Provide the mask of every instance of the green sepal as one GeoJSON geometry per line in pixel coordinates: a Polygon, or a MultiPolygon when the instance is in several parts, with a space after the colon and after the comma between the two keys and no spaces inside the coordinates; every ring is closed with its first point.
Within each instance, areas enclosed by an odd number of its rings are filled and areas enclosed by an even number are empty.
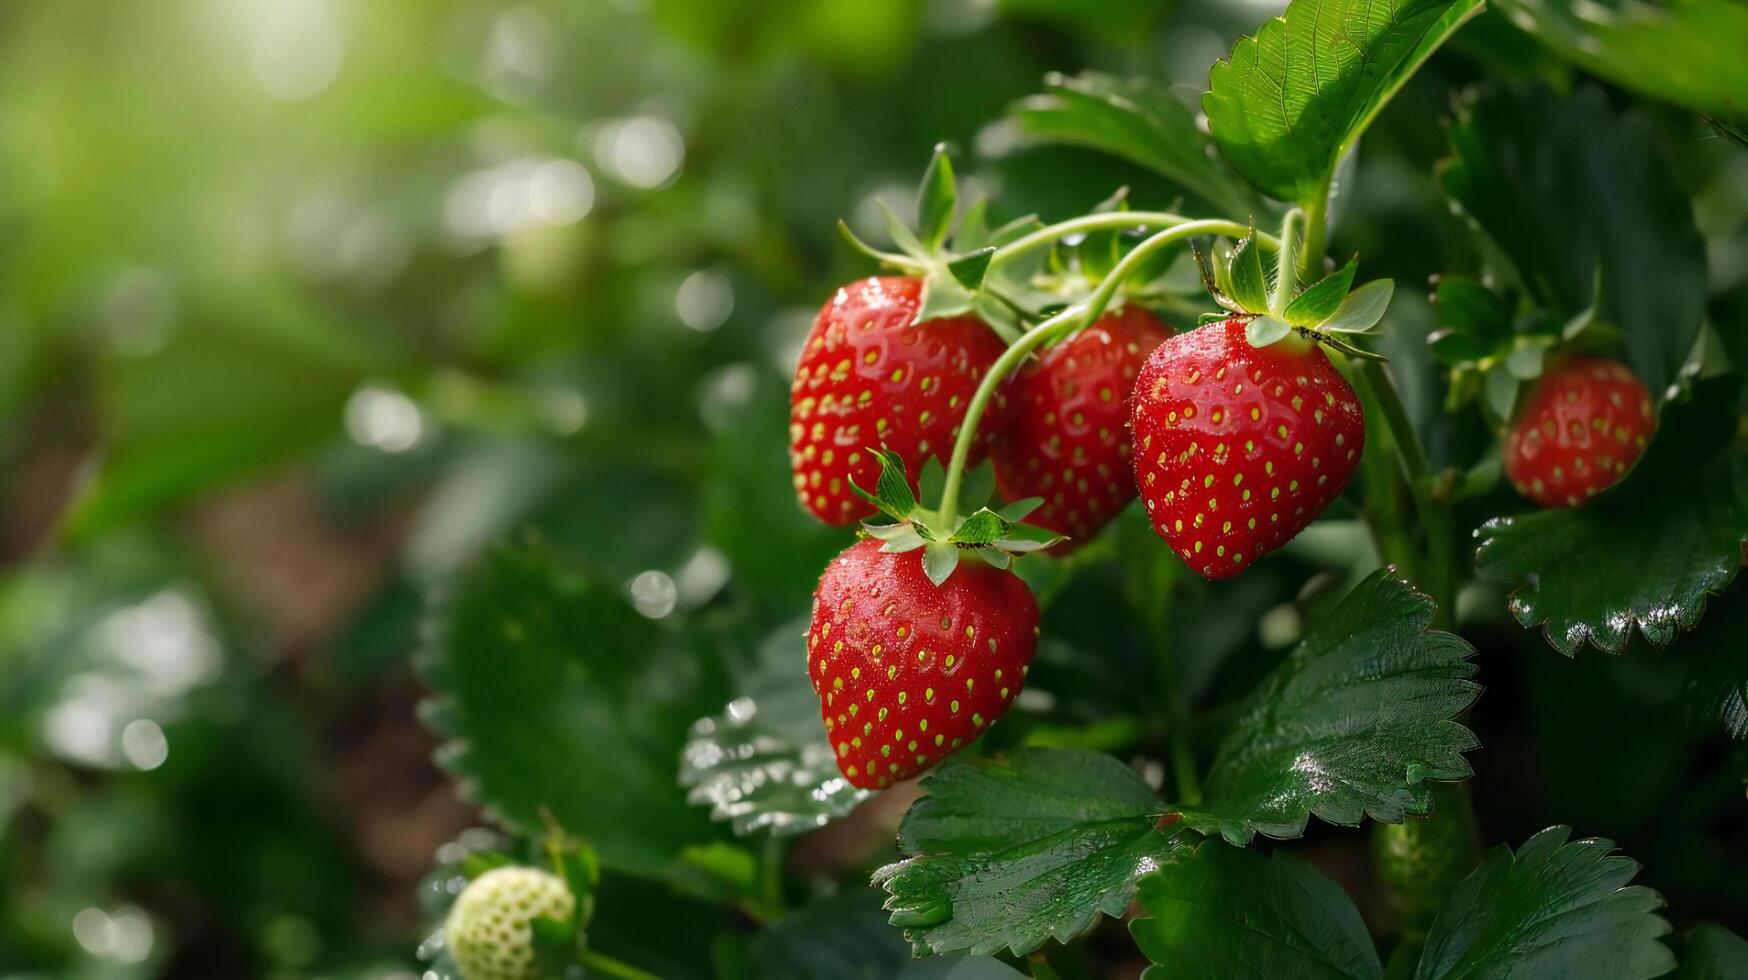
{"type": "Polygon", "coordinates": [[[1365,360],[1370,360],[1382,363],[1389,361],[1386,356],[1359,347],[1338,337],[1329,335],[1319,335],[1316,339],[1321,344],[1335,349],[1347,355],[1365,360]]]}
{"type": "Polygon", "coordinates": [[[1340,269],[1300,292],[1285,308],[1284,317],[1287,323],[1297,326],[1316,326],[1333,316],[1345,301],[1357,270],[1357,256],[1340,269]]]}
{"type": "Polygon", "coordinates": [[[1250,319],[1245,324],[1246,341],[1253,347],[1262,348],[1274,344],[1287,337],[1294,330],[1288,323],[1265,313],[1250,319]]]}
{"type": "Polygon", "coordinates": [[[992,542],[992,546],[1007,552],[1018,555],[1044,549],[1068,539],[1066,535],[1033,525],[1021,524],[1013,524],[1004,537],[992,542]]]}
{"type": "Polygon", "coordinates": [[[920,183],[918,194],[918,232],[922,245],[930,252],[939,250],[946,241],[957,206],[957,197],[955,177],[945,144],[937,144],[920,183]]]}
{"type": "Polygon", "coordinates": [[[970,507],[981,507],[989,501],[996,488],[996,479],[992,460],[986,461],[965,471],[960,490],[959,497],[960,502],[970,507]]]}
{"type": "Polygon", "coordinates": [[[575,923],[548,916],[538,916],[529,921],[531,945],[534,958],[542,976],[562,976],[570,966],[576,962],[580,943],[575,923]]]}
{"type": "Polygon", "coordinates": [[[866,451],[880,459],[882,467],[875,491],[872,495],[857,485],[853,479],[849,480],[852,491],[882,512],[900,521],[909,520],[918,504],[906,477],[903,460],[896,452],[881,448],[867,447],[866,451]]]}
{"type": "MultiPolygon", "coordinates": [[[[1205,253],[1195,239],[1191,239],[1192,256],[1197,266],[1204,288],[1217,305],[1230,313],[1244,313],[1248,312],[1230,296],[1231,288],[1228,264],[1217,260],[1211,263],[1205,253]]],[[[1202,319],[1204,323],[1213,322],[1206,313],[1202,319]]],[[[1214,320],[1225,319],[1225,317],[1215,315],[1214,320]]]]}
{"type": "Polygon", "coordinates": [[[883,542],[880,550],[884,553],[904,553],[923,546],[929,542],[916,525],[908,521],[897,524],[873,526],[864,525],[864,529],[874,538],[883,542]]]}
{"type": "Polygon", "coordinates": [[[959,546],[946,542],[932,542],[925,547],[922,557],[923,570],[931,582],[938,587],[945,583],[957,566],[959,559],[959,546]]]}
{"type": "Polygon", "coordinates": [[[1228,295],[1247,312],[1262,312],[1268,309],[1268,281],[1261,259],[1261,251],[1253,229],[1251,233],[1237,243],[1228,258],[1228,295]]]}
{"type": "Polygon", "coordinates": [[[975,547],[967,550],[981,560],[995,568],[1002,569],[1009,568],[1014,557],[1008,553],[992,547],[975,547]]]}
{"type": "Polygon", "coordinates": [[[963,520],[953,532],[949,540],[954,543],[964,545],[983,545],[991,543],[1004,537],[1010,532],[1012,525],[996,512],[986,508],[981,508],[963,520]]]}
{"type": "Polygon", "coordinates": [[[913,256],[927,255],[930,250],[925,248],[921,241],[883,199],[877,199],[876,203],[884,218],[889,237],[904,252],[913,256]]]}
{"type": "Polygon", "coordinates": [[[959,257],[949,262],[947,267],[949,272],[957,282],[967,290],[974,292],[982,287],[992,257],[996,250],[995,246],[988,246],[959,257]]]}
{"type": "Polygon", "coordinates": [[[945,486],[945,470],[943,462],[939,456],[930,456],[924,462],[919,473],[918,488],[918,495],[921,500],[940,500],[945,486]]]}
{"type": "Polygon", "coordinates": [[[1017,523],[1021,521],[1045,502],[1043,497],[1029,497],[1008,504],[997,511],[1000,516],[1011,523],[1017,523]]]}
{"type": "Polygon", "coordinates": [[[935,269],[925,276],[917,313],[912,321],[912,325],[919,325],[930,320],[963,315],[973,312],[975,296],[956,281],[952,274],[942,269],[935,269]]]}
{"type": "Polygon", "coordinates": [[[1394,280],[1384,279],[1367,283],[1347,294],[1335,312],[1315,326],[1317,330],[1338,333],[1363,333],[1368,331],[1380,321],[1387,309],[1394,292],[1394,280]]]}
{"type": "Polygon", "coordinates": [[[861,240],[844,220],[840,219],[837,224],[840,235],[854,251],[883,265],[909,272],[921,271],[921,265],[915,260],[905,256],[879,250],[861,240]]]}

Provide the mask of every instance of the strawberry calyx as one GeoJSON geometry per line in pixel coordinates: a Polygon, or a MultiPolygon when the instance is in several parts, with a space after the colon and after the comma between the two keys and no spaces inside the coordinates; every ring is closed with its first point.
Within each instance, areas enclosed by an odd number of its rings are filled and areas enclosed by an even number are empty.
{"type": "MultiPolygon", "coordinates": [[[[1044,502],[1039,496],[1013,502],[997,510],[984,506],[969,514],[945,522],[939,512],[921,506],[911,489],[902,457],[890,450],[871,447],[866,450],[881,461],[881,471],[872,494],[851,481],[852,490],[879,510],[890,522],[872,519],[863,523],[864,533],[882,542],[881,552],[902,553],[923,548],[922,563],[925,574],[936,587],[947,581],[964,551],[997,568],[1007,569],[1015,557],[1038,551],[1064,540],[1066,536],[1021,521],[1044,502]]],[[[942,479],[939,459],[931,458],[924,466],[921,482],[925,487],[942,479]]],[[[988,498],[990,478],[981,497],[972,493],[971,499],[988,498]]]]}
{"type": "MultiPolygon", "coordinates": [[[[1383,316],[1395,291],[1392,279],[1375,280],[1351,289],[1357,269],[1357,256],[1324,278],[1300,288],[1293,264],[1293,249],[1287,244],[1279,251],[1277,266],[1272,277],[1265,270],[1254,228],[1211,267],[1201,248],[1191,245],[1206,289],[1223,312],[1204,314],[1203,323],[1236,319],[1244,323],[1247,343],[1262,349],[1295,335],[1357,358],[1384,361],[1385,357],[1355,344],[1348,336],[1371,333],[1383,316]]],[[[1284,233],[1282,243],[1290,243],[1291,233],[1284,233]]]]}
{"type": "MultiPolygon", "coordinates": [[[[921,299],[913,323],[980,312],[980,292],[996,246],[983,242],[981,207],[974,205],[960,222],[958,240],[950,247],[949,236],[959,215],[957,182],[945,144],[938,144],[919,186],[915,231],[882,200],[877,203],[885,218],[887,232],[899,252],[879,250],[861,240],[842,219],[837,223],[840,233],[853,249],[887,267],[923,279],[921,299]]],[[[1012,340],[1001,318],[986,318],[997,332],[1012,340]]]]}

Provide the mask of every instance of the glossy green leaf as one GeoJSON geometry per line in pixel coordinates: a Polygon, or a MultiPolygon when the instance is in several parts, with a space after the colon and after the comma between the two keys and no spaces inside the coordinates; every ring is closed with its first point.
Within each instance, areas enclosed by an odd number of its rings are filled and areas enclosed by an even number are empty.
{"type": "Polygon", "coordinates": [[[1289,324],[1303,326],[1316,326],[1333,315],[1346,299],[1357,269],[1357,259],[1351,259],[1342,268],[1306,288],[1290,301],[1285,311],[1285,318],[1289,324]]]}
{"type": "Polygon", "coordinates": [[[1311,813],[1330,823],[1350,827],[1365,818],[1399,823],[1406,814],[1426,810],[1426,779],[1458,780],[1472,773],[1462,753],[1476,747],[1475,737],[1455,719],[1479,694],[1469,643],[1452,634],[1428,629],[1434,610],[1433,602],[1381,569],[1370,576],[1311,628],[1304,640],[1255,692],[1220,747],[1204,785],[1205,803],[1180,809],[1185,826],[1244,845],[1258,832],[1277,839],[1301,836],[1311,813]]]}
{"type": "Polygon", "coordinates": [[[760,931],[748,950],[749,976],[760,980],[1023,980],[1025,976],[991,957],[962,957],[914,959],[901,934],[888,925],[876,891],[863,887],[854,887],[813,901],[760,931]]]}
{"type": "Polygon", "coordinates": [[[693,804],[709,805],[713,819],[731,821],[735,832],[743,835],[766,829],[780,835],[803,833],[847,813],[869,794],[848,784],[840,775],[832,749],[820,723],[818,698],[812,689],[805,667],[805,622],[795,622],[777,630],[761,644],[756,668],[741,682],[739,695],[720,713],[694,722],[680,760],[679,781],[693,804]]]}
{"type": "Polygon", "coordinates": [[[941,248],[949,234],[957,205],[957,189],[952,164],[944,145],[937,145],[921,180],[918,192],[918,235],[925,248],[932,252],[941,248]]]}
{"type": "Polygon", "coordinates": [[[1203,104],[1212,136],[1231,163],[1256,186],[1278,199],[1320,209],[1335,165],[1392,95],[1461,23],[1482,6],[1473,0],[1294,0],[1284,14],[1263,24],[1254,37],[1240,39],[1228,59],[1213,66],[1203,104]]]}
{"type": "Polygon", "coordinates": [[[1509,605],[1516,620],[1528,629],[1540,625],[1550,644],[1572,656],[1587,642],[1612,654],[1623,650],[1635,626],[1653,646],[1665,646],[1700,621],[1708,596],[1722,591],[1735,577],[1741,562],[1741,542],[1748,538],[1748,454],[1716,451],[1732,435],[1739,380],[1732,376],[1698,381],[1689,396],[1664,404],[1657,433],[1638,464],[1616,485],[1582,506],[1546,510],[1489,521],[1478,530],[1477,570],[1483,576],[1515,587],[1509,605]]]}
{"type": "Polygon", "coordinates": [[[1005,758],[951,758],[923,780],[927,796],[912,807],[901,826],[899,846],[906,859],[878,870],[873,879],[890,894],[885,905],[919,951],[993,953],[1004,948],[1023,955],[1052,938],[1065,942],[1089,926],[1101,914],[1120,915],[1129,902],[1136,876],[1161,861],[1175,845],[1155,824],[1163,804],[1137,773],[1108,755],[1073,749],[1023,749],[1005,758]]]}
{"type": "Polygon", "coordinates": [[[1685,952],[1680,969],[1675,975],[1675,980],[1737,980],[1748,975],[1748,941],[1723,927],[1712,923],[1704,923],[1689,930],[1685,937],[1685,952]]]}
{"type": "Polygon", "coordinates": [[[1501,354],[1513,336],[1511,319],[1502,299],[1490,289],[1468,276],[1440,276],[1434,295],[1434,303],[1440,328],[1427,339],[1434,354],[1442,363],[1453,366],[1501,354]]]}
{"type": "Polygon", "coordinates": [[[1085,146],[1131,160],[1158,173],[1227,213],[1246,216],[1256,211],[1256,200],[1214,151],[1210,139],[1197,124],[1194,113],[1167,90],[1143,79],[1119,79],[1092,71],[1071,77],[1053,74],[1046,79],[1046,92],[1018,102],[1011,111],[1023,131],[1036,142],[1055,142],[1085,146]]]}
{"type": "Polygon", "coordinates": [[[1570,827],[1553,827],[1535,834],[1515,852],[1503,845],[1494,849],[1475,872],[1461,882],[1432,926],[1415,980],[1440,980],[1529,977],[1582,977],[1588,980],[1638,980],[1662,975],[1676,966],[1673,955],[1657,938],[1669,932],[1669,925],[1655,912],[1664,904],[1660,895],[1649,888],[1629,884],[1640,868],[1637,862],[1616,853],[1613,841],[1592,838],[1568,842],[1570,827]]]}
{"type": "Polygon", "coordinates": [[[920,324],[935,319],[964,315],[974,310],[974,296],[956,277],[957,273],[949,269],[935,269],[925,276],[917,313],[912,323],[920,324]]]}
{"type": "Polygon", "coordinates": [[[1364,816],[1391,822],[1425,809],[1424,779],[1460,779],[1470,772],[1460,753],[1475,746],[1474,736],[1453,720],[1476,696],[1469,646],[1454,635],[1428,631],[1432,602],[1380,571],[1354,590],[1264,684],[1232,726],[1205,784],[1206,803],[1189,808],[1167,805],[1126,766],[1101,754],[1069,749],[1026,749],[1002,759],[948,759],[923,785],[932,794],[911,809],[899,841],[906,858],[875,875],[892,896],[887,906],[920,950],[1026,953],[1049,938],[1066,939],[1090,924],[1100,911],[1115,915],[1128,903],[1135,878],[1160,862],[1175,845],[1159,828],[1161,814],[1179,814],[1184,827],[1246,843],[1257,831],[1280,838],[1300,835],[1311,812],[1337,824],[1356,824],[1364,816]]]}
{"type": "Polygon", "coordinates": [[[1742,38],[1748,38],[1748,6],[1729,0],[1678,0],[1674,2],[1595,3],[1584,0],[1494,0],[1494,6],[1515,24],[1585,70],[1625,87],[1701,111],[1736,115],[1748,107],[1748,60],[1742,57],[1742,38]]]}
{"type": "Polygon", "coordinates": [[[1136,899],[1144,916],[1131,920],[1130,931],[1140,949],[1152,962],[1142,980],[1376,980],[1384,975],[1378,954],[1359,911],[1341,887],[1307,865],[1278,851],[1270,856],[1208,840],[1193,850],[1182,849],[1157,871],[1140,879],[1136,899]]]}
{"type": "Polygon", "coordinates": [[[1702,730],[1721,728],[1733,738],[1748,741],[1748,656],[1743,656],[1743,639],[1748,636],[1748,589],[1739,584],[1709,602],[1704,620],[1694,633],[1684,639],[1674,654],[1686,667],[1683,689],[1683,698],[1696,727],[1702,730]]]}
{"type": "Polygon", "coordinates": [[[1493,86],[1463,104],[1451,132],[1453,154],[1438,175],[1446,196],[1509,258],[1526,291],[1541,306],[1566,318],[1581,313],[1597,299],[1599,269],[1601,294],[1597,315],[1623,330],[1628,362],[1654,393],[1670,385],[1695,343],[1705,307],[1706,257],[1690,203],[1659,153],[1651,122],[1643,113],[1615,114],[1602,92],[1591,88],[1566,96],[1539,87],[1523,92],[1493,86]]]}
{"type": "Polygon", "coordinates": [[[673,775],[686,725],[701,713],[700,699],[719,696],[700,686],[690,659],[614,594],[589,581],[541,547],[496,547],[465,573],[431,621],[432,640],[423,668],[438,697],[424,712],[429,725],[448,740],[440,761],[460,778],[464,793],[516,832],[539,835],[548,812],[568,834],[589,841],[607,868],[645,875],[665,874],[684,847],[717,838],[701,810],[688,804],[673,775]]]}
{"type": "Polygon", "coordinates": [[[1268,279],[1261,260],[1261,248],[1253,233],[1239,241],[1228,257],[1227,268],[1227,295],[1245,310],[1258,313],[1266,312],[1268,308],[1268,279]]]}

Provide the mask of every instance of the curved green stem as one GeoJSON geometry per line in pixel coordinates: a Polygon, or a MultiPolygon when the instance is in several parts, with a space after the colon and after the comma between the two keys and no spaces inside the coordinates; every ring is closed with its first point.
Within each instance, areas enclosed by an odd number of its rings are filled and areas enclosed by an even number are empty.
{"type": "Polygon", "coordinates": [[[1447,627],[1454,621],[1455,564],[1454,521],[1449,501],[1436,488],[1428,459],[1392,379],[1381,363],[1366,360],[1360,364],[1356,374],[1367,399],[1378,408],[1400,464],[1397,474],[1405,484],[1413,501],[1426,544],[1426,560],[1419,568],[1417,584],[1428,592],[1436,602],[1434,626],[1447,627]]]}
{"type": "Polygon", "coordinates": [[[582,964],[590,968],[591,972],[606,977],[618,978],[618,980],[660,980],[656,975],[591,950],[584,949],[580,954],[579,958],[582,964]]]}
{"type": "MultiPolygon", "coordinates": [[[[1221,226],[1201,233],[1241,237],[1251,233],[1250,227],[1237,222],[1214,219],[1199,220],[1167,212],[1113,211],[1082,216],[1038,229],[1000,247],[992,254],[989,269],[992,273],[1004,263],[1036,248],[1049,245],[1066,236],[1104,230],[1143,228],[1169,228],[1190,223],[1208,224],[1215,223],[1221,226]]],[[[1273,236],[1258,232],[1255,239],[1272,250],[1279,249],[1279,240],[1273,236]]]]}
{"type": "Polygon", "coordinates": [[[967,407],[947,468],[940,510],[940,527],[951,527],[957,516],[958,496],[976,428],[997,387],[1034,350],[1050,341],[1071,335],[1096,320],[1115,296],[1123,281],[1151,255],[1160,249],[1189,237],[1203,234],[1224,235],[1249,233],[1249,228],[1227,220],[1208,219],[1183,222],[1151,236],[1126,253],[1086,299],[1070,306],[1036,325],[1006,349],[985,374],[967,407]]]}

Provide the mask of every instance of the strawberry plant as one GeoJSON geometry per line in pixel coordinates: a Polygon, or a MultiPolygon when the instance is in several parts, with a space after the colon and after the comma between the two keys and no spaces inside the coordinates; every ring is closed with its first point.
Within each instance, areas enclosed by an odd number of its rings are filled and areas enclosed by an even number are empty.
{"type": "MultiPolygon", "coordinates": [[[[1651,833],[1658,789],[1632,780],[1680,764],[1740,824],[1748,766],[1748,602],[1736,577],[1748,557],[1748,458],[1742,310],[1696,217],[1693,167],[1665,152],[1670,132],[1736,138],[1745,82],[1737,64],[1706,66],[1715,87],[1646,52],[1628,6],[1462,0],[1294,0],[1213,62],[1198,102],[1137,75],[1051,75],[960,154],[936,145],[915,194],[914,222],[880,204],[881,232],[839,225],[858,270],[811,294],[787,384],[787,471],[777,426],[711,457],[726,562],[760,570],[803,553],[812,564],[690,603],[615,592],[590,571],[620,529],[606,521],[568,549],[537,530],[498,544],[454,577],[427,614],[428,724],[446,740],[443,763],[508,837],[454,866],[427,951],[434,972],[461,978],[714,972],[722,976],[1371,978],[1748,976],[1742,883],[1711,881],[1717,905],[1665,903],[1657,860],[1705,863],[1704,855],[1651,833]],[[996,179],[1004,141],[1117,167],[1134,182],[1037,218],[1038,181],[996,179]],[[1587,741],[1678,717],[1696,726],[1682,750],[1651,758],[1626,745],[1620,775],[1587,741]],[[1533,744],[1487,745],[1495,686],[1547,713],[1533,744]],[[686,918],[706,939],[617,943],[629,918],[686,918]],[[1585,817],[1609,808],[1656,853],[1627,855],[1585,817]],[[1551,797],[1532,825],[1512,796],[1541,791],[1551,797]],[[1561,816],[1566,792],[1608,799],[1561,816]],[[1505,757],[1546,751],[1545,772],[1505,757]]],[[[1646,23],[1672,37],[1748,28],[1729,4],[1677,4],[1646,23]]]]}

